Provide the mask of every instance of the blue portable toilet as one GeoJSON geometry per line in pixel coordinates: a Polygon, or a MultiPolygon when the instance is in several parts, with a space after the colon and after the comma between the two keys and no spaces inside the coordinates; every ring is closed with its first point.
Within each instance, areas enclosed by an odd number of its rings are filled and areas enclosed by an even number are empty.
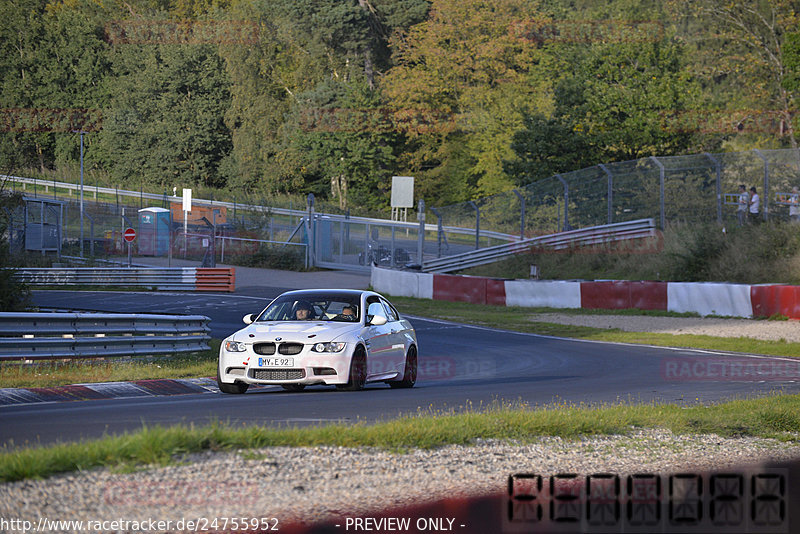
{"type": "Polygon", "coordinates": [[[167,254],[169,246],[170,222],[170,210],[158,207],[149,207],[139,210],[139,223],[138,250],[140,255],[151,256],[161,256],[167,254]]]}

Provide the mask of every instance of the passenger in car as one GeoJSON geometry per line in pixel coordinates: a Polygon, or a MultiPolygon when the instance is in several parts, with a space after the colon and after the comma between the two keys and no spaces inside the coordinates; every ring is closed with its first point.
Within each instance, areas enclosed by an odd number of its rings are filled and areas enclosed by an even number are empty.
{"type": "Polygon", "coordinates": [[[336,318],[337,320],[350,321],[355,321],[357,320],[355,312],[353,306],[344,306],[340,314],[336,318]]]}

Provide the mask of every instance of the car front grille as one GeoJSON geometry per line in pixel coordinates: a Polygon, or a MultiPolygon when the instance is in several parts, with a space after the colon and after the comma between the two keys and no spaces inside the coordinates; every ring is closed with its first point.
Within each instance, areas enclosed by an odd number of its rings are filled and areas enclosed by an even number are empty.
{"type": "Polygon", "coordinates": [[[305,369],[250,369],[250,378],[258,380],[293,380],[305,378],[305,369]]]}
{"type": "Polygon", "coordinates": [[[276,350],[275,343],[270,342],[268,343],[257,343],[253,345],[253,349],[256,354],[263,355],[274,355],[276,350]]]}
{"type": "Polygon", "coordinates": [[[283,355],[294,355],[298,354],[302,351],[303,347],[303,343],[281,343],[278,348],[278,352],[283,355]]]}

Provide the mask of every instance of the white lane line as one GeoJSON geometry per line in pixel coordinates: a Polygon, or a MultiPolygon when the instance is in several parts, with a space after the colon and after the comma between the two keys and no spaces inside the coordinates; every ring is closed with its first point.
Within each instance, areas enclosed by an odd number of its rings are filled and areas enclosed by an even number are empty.
{"type": "Polygon", "coordinates": [[[698,349],[683,347],[673,347],[656,345],[583,339],[575,338],[569,338],[547,335],[507,330],[489,327],[457,323],[450,321],[422,317],[409,315],[405,315],[405,317],[446,325],[457,326],[495,333],[509,334],[546,339],[584,343],[621,346],[632,347],[642,347],[668,350],[677,352],[684,351],[691,353],[707,354],[721,356],[733,356],[757,359],[765,359],[792,362],[798,362],[798,358],[764,355],[746,353],[719,351],[714,351],[706,349],[698,349]]]}

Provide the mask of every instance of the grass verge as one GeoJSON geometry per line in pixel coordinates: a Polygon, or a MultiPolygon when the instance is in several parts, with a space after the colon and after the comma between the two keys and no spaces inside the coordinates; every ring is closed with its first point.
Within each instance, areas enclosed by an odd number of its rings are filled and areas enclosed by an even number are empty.
{"type": "Polygon", "coordinates": [[[193,378],[215,376],[218,352],[221,340],[212,339],[209,344],[211,348],[205,352],[187,355],[180,354],[169,357],[149,359],[138,359],[126,361],[102,360],[43,361],[35,364],[22,364],[14,362],[4,362],[0,368],[0,388],[33,387],[50,387],[81,383],[176,378],[193,378]]]}
{"type": "Polygon", "coordinates": [[[479,438],[530,442],[542,436],[559,436],[567,438],[589,435],[627,434],[638,428],[666,428],[678,434],[711,433],[732,437],[744,435],[779,439],[790,442],[800,441],[800,395],[773,395],[766,398],[739,400],[709,406],[647,405],[620,404],[596,406],[552,405],[532,408],[524,405],[497,405],[484,409],[467,406],[459,413],[452,412],[441,414],[422,413],[376,424],[329,425],[306,428],[271,429],[257,426],[234,428],[220,423],[202,427],[184,426],[145,428],[138,432],[86,442],[5,451],[0,454],[0,481],[13,481],[99,467],[128,470],[147,465],[164,465],[180,461],[185,454],[209,450],[219,451],[279,446],[365,446],[397,451],[453,445],[469,445],[479,438]]]}
{"type": "MultiPolygon", "coordinates": [[[[619,312],[629,315],[643,315],[639,310],[570,310],[539,308],[505,307],[402,297],[392,297],[392,301],[402,313],[406,314],[521,332],[562,337],[601,341],[618,342],[750,353],[779,356],[800,357],[800,343],[760,340],[742,337],[730,338],[702,335],[637,332],[627,332],[620,330],[568,325],[537,321],[536,313],[581,313],[612,314],[619,312]]],[[[667,312],[650,312],[646,315],[684,316],[686,314],[671,314],[667,312]]]]}

